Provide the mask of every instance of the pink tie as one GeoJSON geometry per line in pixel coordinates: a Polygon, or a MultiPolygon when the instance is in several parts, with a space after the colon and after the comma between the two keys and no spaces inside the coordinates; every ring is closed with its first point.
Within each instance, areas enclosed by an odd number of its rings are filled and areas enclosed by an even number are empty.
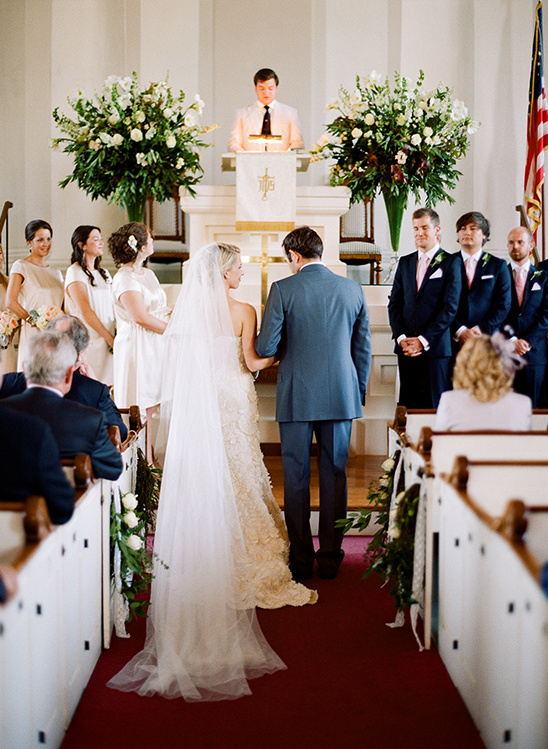
{"type": "Polygon", "coordinates": [[[468,283],[468,288],[471,288],[472,283],[474,278],[476,267],[477,262],[475,258],[469,257],[465,260],[465,266],[468,283]]]}
{"type": "Polygon", "coordinates": [[[526,276],[527,276],[525,268],[519,267],[514,270],[515,282],[516,293],[518,301],[519,306],[521,307],[523,300],[526,282],[526,276]]]}
{"type": "Polygon", "coordinates": [[[421,253],[418,266],[417,273],[417,290],[419,290],[423,281],[430,261],[429,257],[425,254],[421,253]]]}

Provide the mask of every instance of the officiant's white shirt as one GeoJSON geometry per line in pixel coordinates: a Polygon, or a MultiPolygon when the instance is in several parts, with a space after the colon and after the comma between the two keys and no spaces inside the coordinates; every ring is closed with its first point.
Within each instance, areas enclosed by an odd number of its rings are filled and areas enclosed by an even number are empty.
{"type": "MultiPolygon", "coordinates": [[[[271,116],[271,131],[273,135],[282,135],[282,140],[269,143],[268,151],[285,151],[304,147],[304,142],[301,134],[297,111],[295,108],[280,103],[275,100],[269,105],[271,116]]],[[[238,110],[232,128],[228,146],[229,151],[252,151],[263,150],[261,146],[249,140],[249,135],[257,135],[261,133],[265,110],[265,106],[258,101],[242,109],[238,110]]]]}

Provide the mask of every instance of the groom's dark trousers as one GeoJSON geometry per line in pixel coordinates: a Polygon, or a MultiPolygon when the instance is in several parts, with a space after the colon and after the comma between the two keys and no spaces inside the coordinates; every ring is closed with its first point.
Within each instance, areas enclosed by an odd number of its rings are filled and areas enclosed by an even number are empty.
{"type": "Polygon", "coordinates": [[[346,474],[352,419],[361,417],[371,359],[369,321],[362,289],[357,283],[333,273],[320,263],[307,263],[294,275],[272,284],[256,346],[259,356],[278,356],[280,361],[277,388],[276,417],[279,424],[284,473],[284,505],[290,543],[290,567],[295,577],[307,578],[311,576],[315,555],[322,577],[335,576],[343,555],[341,550],[342,532],[334,527],[335,520],[346,516],[347,489],[346,474]],[[314,554],[310,524],[310,450],[313,433],[318,441],[320,486],[319,552],[314,554]]]}

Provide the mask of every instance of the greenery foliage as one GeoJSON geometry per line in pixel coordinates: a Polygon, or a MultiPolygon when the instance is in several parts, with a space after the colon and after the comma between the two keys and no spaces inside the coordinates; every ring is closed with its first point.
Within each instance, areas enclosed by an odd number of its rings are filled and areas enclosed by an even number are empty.
{"type": "Polygon", "coordinates": [[[350,92],[341,86],[338,99],[328,104],[327,111],[334,110],[338,114],[310,153],[317,159],[333,158],[335,162],[331,169],[331,185],[347,185],[351,189],[353,203],[366,198],[373,199],[378,192],[391,196],[406,195],[411,191],[418,202],[422,202],[420,191],[424,192],[427,205],[433,205],[440,201],[455,202],[450,193],[461,174],[456,168],[456,162],[465,155],[469,146],[469,136],[477,130],[479,124],[473,121],[462,101],[452,99],[452,90],[440,83],[434,91],[423,88],[424,74],[421,70],[416,84],[396,72],[392,90],[387,76],[383,82],[381,76],[374,71],[362,81],[357,75],[355,91],[350,92]]]}
{"type": "Polygon", "coordinates": [[[104,83],[101,92],[95,92],[95,98],[86,98],[81,90],[67,101],[75,113],[72,118],[60,113],[57,107],[53,112],[53,117],[64,136],[52,140],[52,147],[71,154],[74,159],[73,172],[58,184],[63,188],[73,181],[93,199],[102,198],[121,206],[143,208],[147,196],[151,195],[159,202],[171,199],[175,187],[184,186],[193,194],[193,186],[201,179],[203,171],[200,161],[200,149],[207,146],[201,137],[214,127],[203,127],[198,124],[196,115],[200,114],[204,105],[199,96],[189,105],[185,105],[185,94],[181,90],[176,97],[165,81],[152,83],[141,92],[135,71],[131,77],[110,76],[104,83]]]}
{"type": "Polygon", "coordinates": [[[374,571],[385,581],[392,580],[390,594],[395,600],[395,605],[398,611],[409,607],[414,603],[412,586],[413,578],[414,544],[415,530],[420,488],[420,484],[414,484],[406,490],[398,492],[393,501],[394,489],[393,483],[397,461],[402,457],[400,452],[394,458],[386,460],[383,464],[384,473],[379,480],[370,484],[368,495],[369,507],[349,514],[348,518],[337,522],[338,527],[343,527],[345,532],[353,528],[363,531],[369,527],[374,513],[379,528],[373,536],[369,544],[365,559],[368,566],[363,577],[367,578],[374,571]]]}
{"type": "Polygon", "coordinates": [[[135,492],[140,499],[140,504],[148,533],[154,533],[156,513],[158,506],[161,483],[162,471],[160,468],[153,466],[147,461],[145,456],[139,447],[137,453],[138,457],[135,492]]]}

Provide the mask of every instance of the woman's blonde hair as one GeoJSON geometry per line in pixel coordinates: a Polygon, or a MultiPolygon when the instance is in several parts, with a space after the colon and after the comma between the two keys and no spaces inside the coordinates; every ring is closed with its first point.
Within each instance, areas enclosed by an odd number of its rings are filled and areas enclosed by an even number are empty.
{"type": "Polygon", "coordinates": [[[453,389],[467,389],[480,402],[496,401],[512,389],[512,385],[514,378],[514,371],[508,371],[502,363],[499,353],[495,348],[490,337],[485,335],[468,340],[457,355],[453,377],[453,389]]]}
{"type": "Polygon", "coordinates": [[[231,269],[236,261],[240,256],[240,249],[234,245],[225,243],[217,243],[220,254],[223,273],[231,269]]]}

